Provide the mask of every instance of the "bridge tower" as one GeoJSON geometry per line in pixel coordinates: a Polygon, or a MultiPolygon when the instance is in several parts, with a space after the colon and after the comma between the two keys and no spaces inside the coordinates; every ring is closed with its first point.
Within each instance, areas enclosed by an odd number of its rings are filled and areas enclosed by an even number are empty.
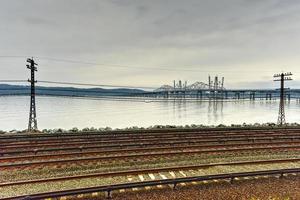
{"type": "Polygon", "coordinates": [[[281,85],[280,90],[280,101],[279,108],[278,119],[277,124],[281,126],[285,124],[286,123],[285,118],[285,106],[284,102],[285,100],[284,83],[285,81],[289,81],[292,80],[290,76],[292,76],[292,74],[290,71],[289,73],[285,73],[277,74],[274,75],[274,78],[280,78],[273,81],[280,81],[281,85]]]}
{"type": "Polygon", "coordinates": [[[31,79],[28,79],[28,83],[29,81],[31,84],[30,109],[29,117],[28,132],[36,131],[37,129],[37,121],[36,112],[35,95],[35,83],[37,82],[35,79],[35,71],[37,71],[37,63],[32,59],[34,58],[28,58],[27,61],[29,64],[26,65],[29,70],[30,68],[31,74],[31,79]]]}

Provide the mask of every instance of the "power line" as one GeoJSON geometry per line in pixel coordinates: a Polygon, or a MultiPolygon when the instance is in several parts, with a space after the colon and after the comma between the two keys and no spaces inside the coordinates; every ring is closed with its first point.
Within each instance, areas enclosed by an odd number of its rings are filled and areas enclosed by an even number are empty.
{"type": "MultiPolygon", "coordinates": [[[[244,70],[239,70],[241,71],[235,70],[205,70],[191,69],[186,69],[191,67],[189,66],[181,66],[181,69],[174,69],[174,66],[162,66],[148,67],[138,66],[140,67],[134,66],[124,65],[110,64],[100,63],[87,61],[77,60],[71,60],[67,59],[55,58],[42,56],[38,56],[34,58],[37,58],[43,60],[45,60],[57,62],[71,63],[76,64],[81,64],[97,66],[110,67],[120,68],[133,69],[152,70],[171,71],[176,71],[180,72],[181,71],[192,72],[219,73],[219,72],[226,73],[233,73],[252,72],[271,72],[271,70],[244,70]]],[[[24,56],[12,56],[8,55],[10,56],[0,56],[0,57],[15,58],[24,58],[24,56]]],[[[203,65],[199,67],[203,68],[203,65]]]]}
{"type": "MultiPolygon", "coordinates": [[[[255,73],[260,72],[272,72],[272,70],[206,70],[190,69],[186,69],[192,66],[181,66],[180,65],[181,69],[174,69],[174,66],[155,66],[154,68],[148,67],[124,65],[110,64],[100,63],[87,61],[79,60],[75,60],[56,58],[44,56],[37,56],[34,58],[51,61],[57,62],[61,62],[77,64],[82,64],[98,66],[111,67],[122,68],[126,68],[150,70],[174,71],[183,71],[192,72],[221,73],[219,72],[226,73],[236,73],[251,72],[255,73]]],[[[22,58],[27,57],[29,56],[11,55],[0,55],[0,58],[22,58]]],[[[204,66],[194,66],[199,68],[203,68],[204,66]]],[[[205,66],[207,67],[212,67],[210,66],[205,66]]]]}
{"type": "MultiPolygon", "coordinates": [[[[134,91],[136,90],[128,91],[119,91],[116,89],[106,90],[106,89],[99,91],[101,90],[87,89],[72,89],[48,88],[40,88],[36,87],[36,92],[34,92],[38,95],[46,95],[52,93],[51,95],[60,94],[62,94],[63,93],[67,95],[81,94],[82,95],[93,95],[93,94],[98,96],[105,95],[109,95],[122,94],[122,96],[138,94],[143,93],[143,91],[134,91]],[[66,93],[63,92],[68,92],[66,93]]],[[[30,88],[28,87],[24,88],[0,88],[0,95],[21,94],[19,93],[26,92],[30,93],[30,88]]]]}
{"type": "MultiPolygon", "coordinates": [[[[157,66],[153,68],[149,67],[140,67],[125,65],[106,64],[102,63],[91,62],[87,61],[73,60],[63,59],[47,57],[37,57],[37,58],[46,60],[58,62],[62,62],[78,64],[83,64],[101,66],[111,67],[124,68],[141,69],[150,70],[154,70],[173,71],[179,71],[198,72],[212,72],[219,73],[217,72],[235,73],[244,72],[246,71],[244,69],[243,71],[231,70],[221,71],[223,70],[205,70],[189,69],[185,69],[189,67],[185,66],[181,66],[181,69],[179,69],[169,68],[173,66],[157,66]]],[[[258,72],[258,71],[259,70],[254,70],[252,71],[248,70],[247,72],[258,72]]],[[[272,71],[262,71],[260,70],[259,72],[270,72],[272,71]]]]}
{"type": "MultiPolygon", "coordinates": [[[[53,81],[46,81],[40,80],[36,82],[39,83],[46,83],[50,84],[67,85],[85,86],[101,87],[105,87],[120,88],[127,88],[144,89],[156,89],[156,87],[138,86],[120,85],[116,85],[100,84],[82,83],[67,82],[53,81]]],[[[26,83],[29,81],[27,80],[0,80],[0,82],[6,83],[10,82],[21,83],[26,83]]]]}
{"type": "Polygon", "coordinates": [[[156,87],[150,87],[140,86],[142,87],[136,86],[130,86],[126,85],[128,86],[120,85],[114,85],[98,84],[81,83],[66,82],[52,81],[38,81],[38,83],[47,83],[52,84],[69,85],[85,86],[102,87],[111,87],[128,88],[137,88],[152,89],[156,89],[156,87]]]}
{"type": "Polygon", "coordinates": [[[0,55],[0,58],[20,58],[24,59],[24,57],[29,57],[27,56],[13,55],[0,55]]]}
{"type": "MultiPolygon", "coordinates": [[[[63,97],[76,97],[93,98],[100,98],[98,99],[107,98],[131,98],[133,97],[129,95],[131,94],[119,96],[115,95],[93,95],[75,94],[60,94],[44,93],[40,93],[36,92],[36,95],[39,96],[46,96],[63,97]]],[[[0,92],[0,96],[30,96],[31,94],[29,90],[28,92],[24,93],[17,93],[1,94],[0,92]]]]}
{"type": "Polygon", "coordinates": [[[27,84],[28,80],[0,80],[0,82],[5,82],[3,83],[8,82],[17,82],[15,83],[20,82],[26,82],[27,84]]]}

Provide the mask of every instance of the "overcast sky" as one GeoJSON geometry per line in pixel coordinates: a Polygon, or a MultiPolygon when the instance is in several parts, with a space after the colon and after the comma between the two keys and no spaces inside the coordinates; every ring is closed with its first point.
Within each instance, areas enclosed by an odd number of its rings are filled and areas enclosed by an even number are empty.
{"type": "Polygon", "coordinates": [[[277,83],[273,82],[272,74],[284,71],[290,71],[294,73],[293,80],[288,86],[300,88],[300,0],[294,0],[117,0],[0,0],[0,64],[1,68],[0,79],[27,79],[29,73],[25,66],[26,56],[33,56],[39,64],[38,79],[43,80],[122,85],[151,86],[159,86],[165,84],[172,84],[172,80],[186,80],[190,83],[197,81],[207,82],[207,74],[225,76],[225,88],[246,88],[275,87],[277,83]],[[76,63],[55,61],[56,58],[81,62],[76,63]],[[6,56],[22,56],[20,57],[4,57],[6,56]]]}

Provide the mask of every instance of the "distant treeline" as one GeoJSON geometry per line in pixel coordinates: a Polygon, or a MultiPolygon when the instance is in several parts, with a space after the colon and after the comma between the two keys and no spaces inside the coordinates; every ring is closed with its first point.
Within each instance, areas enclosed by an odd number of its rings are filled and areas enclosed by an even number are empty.
{"type": "MultiPolygon", "coordinates": [[[[51,87],[37,86],[36,89],[36,93],[37,95],[68,96],[129,96],[133,94],[137,94],[145,92],[145,91],[138,89],[119,88],[115,89],[92,88],[85,88],[63,87],[51,87]]],[[[30,86],[0,84],[0,95],[29,95],[30,93],[30,86]]]]}

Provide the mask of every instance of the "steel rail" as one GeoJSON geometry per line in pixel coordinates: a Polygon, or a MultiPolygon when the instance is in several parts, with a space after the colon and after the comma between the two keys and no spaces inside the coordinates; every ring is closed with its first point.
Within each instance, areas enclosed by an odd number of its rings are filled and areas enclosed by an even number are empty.
{"type": "MultiPolygon", "coordinates": [[[[78,152],[83,152],[84,150],[91,149],[104,149],[102,150],[114,148],[115,149],[122,149],[136,147],[146,147],[161,146],[166,145],[170,147],[171,146],[179,146],[184,144],[193,145],[198,144],[196,145],[203,144],[216,144],[214,145],[221,144],[235,144],[248,143],[250,144],[261,143],[264,141],[273,141],[276,139],[268,139],[260,138],[262,139],[250,140],[245,139],[233,140],[221,140],[217,141],[213,140],[200,141],[196,140],[192,141],[181,141],[171,142],[165,141],[167,142],[147,143],[140,143],[118,144],[114,144],[98,145],[98,144],[75,146],[67,147],[43,148],[25,149],[21,149],[9,151],[0,151],[0,157],[3,156],[26,154],[30,153],[35,155],[39,153],[48,152],[64,152],[69,151],[74,152],[74,151],[78,152]],[[261,141],[259,142],[256,141],[261,141]]],[[[295,142],[300,140],[298,139],[291,138],[287,138],[285,139],[281,139],[278,141],[283,141],[288,140],[291,142],[295,142]]],[[[289,143],[288,141],[285,142],[289,143]]]]}
{"type": "Polygon", "coordinates": [[[47,167],[54,164],[54,165],[66,163],[88,162],[102,161],[109,160],[119,159],[119,160],[123,159],[142,158],[160,156],[169,156],[182,155],[193,154],[214,153],[239,152],[244,151],[250,151],[275,150],[279,150],[300,149],[300,146],[296,145],[298,146],[290,146],[270,147],[266,147],[244,148],[229,149],[213,150],[201,150],[191,151],[171,152],[155,153],[139,154],[125,155],[105,156],[101,156],[85,158],[71,159],[60,160],[42,161],[24,163],[2,164],[0,166],[0,170],[14,169],[22,167],[39,166],[47,165],[47,167]]]}
{"type": "Polygon", "coordinates": [[[288,135],[300,133],[300,132],[287,133],[269,132],[264,132],[256,133],[258,132],[248,133],[207,133],[207,134],[191,132],[183,132],[181,133],[172,133],[166,134],[168,133],[162,133],[158,135],[142,134],[136,134],[128,136],[129,135],[125,136],[123,134],[115,135],[99,135],[101,134],[96,135],[86,136],[82,137],[82,135],[78,135],[74,134],[73,136],[58,136],[54,138],[47,138],[47,137],[42,139],[38,137],[34,137],[29,135],[27,138],[23,138],[23,140],[17,141],[12,141],[0,140],[2,144],[21,143],[19,144],[29,143],[27,142],[34,143],[41,143],[50,141],[52,142],[56,142],[65,141],[66,139],[73,140],[87,140],[96,139],[107,140],[118,139],[123,138],[121,139],[144,138],[160,138],[164,137],[168,138],[179,137],[196,136],[201,137],[206,137],[211,136],[209,137],[217,136],[215,137],[226,136],[237,136],[239,135],[244,136],[265,135],[288,135]]]}
{"type": "Polygon", "coordinates": [[[263,164],[267,164],[293,162],[300,162],[300,158],[294,158],[290,159],[277,159],[267,160],[245,161],[233,162],[213,163],[196,165],[178,166],[172,167],[154,168],[150,169],[128,170],[124,171],[106,172],[89,174],[81,175],[68,176],[64,177],[59,177],[43,179],[28,180],[22,181],[10,182],[0,183],[0,187],[11,186],[21,185],[28,184],[32,184],[50,182],[64,181],[80,179],[89,178],[110,177],[121,176],[134,175],[151,173],[155,173],[162,172],[186,170],[203,169],[211,167],[222,166],[229,166],[246,165],[263,164]]]}
{"type": "Polygon", "coordinates": [[[212,149],[210,148],[217,149],[231,148],[238,147],[248,147],[252,148],[256,146],[262,146],[279,147],[283,144],[286,146],[291,144],[295,145],[296,144],[300,144],[300,140],[299,142],[273,142],[255,143],[251,143],[229,144],[224,144],[202,145],[187,145],[183,146],[165,147],[140,148],[136,148],[114,149],[107,149],[100,151],[88,151],[82,152],[60,153],[51,154],[33,155],[18,156],[4,157],[0,157],[0,163],[9,162],[15,162],[25,160],[27,161],[37,159],[42,159],[42,160],[54,158],[65,158],[70,156],[74,156],[79,157],[98,154],[120,154],[125,155],[134,152],[147,152],[164,151],[168,150],[169,151],[177,151],[187,149],[201,149],[205,148],[212,149]]]}
{"type": "MultiPolygon", "coordinates": [[[[8,144],[2,143],[1,148],[6,147],[17,147],[19,146],[24,147],[33,146],[31,145],[38,146],[43,146],[59,144],[66,144],[70,143],[75,144],[83,142],[97,141],[98,142],[123,142],[140,141],[138,142],[145,141],[155,141],[163,139],[173,140],[192,139],[203,139],[201,138],[210,139],[219,139],[226,138],[229,136],[219,136],[221,135],[215,136],[194,136],[196,135],[191,136],[187,136],[185,135],[184,137],[180,136],[180,137],[175,136],[169,137],[164,137],[164,136],[152,138],[145,137],[127,138],[126,139],[120,138],[98,138],[88,138],[88,141],[84,140],[76,141],[68,140],[68,142],[65,141],[67,140],[53,142],[49,142],[49,141],[41,143],[15,143],[11,144],[11,143],[8,144]]],[[[285,136],[294,137],[300,137],[300,132],[299,134],[287,135],[280,134],[272,135],[267,134],[255,135],[247,136],[249,135],[234,135],[230,136],[230,138],[242,138],[247,137],[245,138],[264,137],[287,137],[285,136]]]]}
{"type": "Polygon", "coordinates": [[[25,195],[3,198],[0,200],[20,200],[26,198],[32,200],[36,200],[48,198],[56,198],[61,197],[78,195],[85,194],[90,194],[96,192],[107,192],[107,196],[111,198],[111,192],[116,190],[125,189],[139,188],[155,186],[160,185],[173,185],[173,189],[177,185],[181,183],[185,183],[205,181],[214,180],[230,180],[231,184],[235,178],[250,177],[267,176],[271,176],[280,175],[281,178],[286,174],[296,173],[300,173],[300,168],[292,168],[290,169],[268,170],[260,171],[256,171],[235,173],[217,174],[213,175],[199,176],[180,178],[167,179],[159,180],[138,182],[128,183],[124,183],[112,185],[108,185],[92,187],[75,189],[60,191],[47,192],[43,193],[25,195]]]}
{"type": "MultiPolygon", "coordinates": [[[[256,145],[254,144],[266,143],[264,142],[256,142],[259,141],[264,141],[269,140],[267,139],[263,139],[249,140],[245,139],[237,141],[238,140],[232,140],[226,139],[228,140],[212,140],[200,141],[196,140],[190,141],[178,141],[174,142],[162,141],[154,143],[139,143],[119,144],[115,144],[99,145],[98,143],[90,145],[84,146],[65,147],[53,148],[41,148],[27,149],[8,151],[0,151],[0,156],[22,154],[26,154],[30,153],[36,155],[37,153],[46,152],[59,152],[64,151],[62,152],[71,151],[77,151],[81,152],[88,149],[126,149],[134,147],[145,147],[149,146],[149,147],[166,145],[170,147],[173,146],[175,147],[186,144],[192,145],[197,144],[197,145],[201,144],[220,145],[228,145],[225,143],[236,142],[246,142],[244,143],[230,143],[233,144],[247,144],[251,145],[252,144],[256,145]]],[[[280,141],[276,142],[272,141],[275,139],[269,139],[273,143],[298,143],[299,140],[292,138],[286,138],[281,140],[291,140],[291,142],[285,141],[280,141]]]]}
{"type": "Polygon", "coordinates": [[[24,146],[37,145],[41,145],[46,144],[44,145],[53,144],[58,144],[65,143],[66,140],[73,143],[77,142],[98,141],[113,141],[120,140],[124,141],[139,140],[150,140],[161,139],[190,138],[221,138],[228,137],[232,138],[241,137],[258,137],[267,136],[271,137],[288,136],[290,137],[295,136],[300,136],[300,132],[297,134],[293,133],[283,134],[285,133],[278,134],[280,133],[266,133],[238,134],[217,134],[205,135],[192,133],[188,133],[184,135],[169,135],[149,136],[145,136],[127,137],[121,136],[115,137],[117,136],[109,137],[103,137],[99,136],[99,137],[77,138],[62,138],[54,140],[54,139],[49,140],[33,141],[35,142],[29,141],[24,141],[18,142],[20,141],[1,142],[2,146],[2,147],[11,146],[24,146]]]}
{"type": "Polygon", "coordinates": [[[214,133],[226,133],[230,132],[233,133],[258,132],[256,133],[265,132],[280,132],[284,131],[285,133],[290,132],[300,132],[300,128],[299,127],[291,128],[272,128],[268,127],[264,128],[256,128],[250,127],[252,128],[223,128],[217,129],[219,128],[197,129],[166,129],[144,130],[139,130],[117,131],[110,131],[104,132],[90,131],[74,133],[71,132],[67,133],[57,133],[45,134],[47,133],[39,134],[31,134],[33,135],[25,134],[8,134],[4,136],[0,136],[0,140],[3,139],[19,139],[26,138],[24,139],[33,138],[42,138],[47,137],[45,138],[54,137],[76,136],[78,137],[95,135],[98,136],[126,135],[130,135],[134,136],[139,135],[147,135],[151,134],[155,135],[164,134],[184,134],[188,132],[193,132],[201,134],[209,133],[213,132],[214,133]]]}
{"type": "Polygon", "coordinates": [[[274,133],[264,133],[256,134],[258,133],[246,134],[219,134],[201,135],[196,133],[190,134],[192,133],[188,133],[184,135],[169,135],[149,136],[145,136],[127,137],[121,136],[115,137],[117,136],[109,137],[98,137],[76,138],[61,138],[44,140],[40,140],[30,141],[32,140],[24,141],[1,141],[2,146],[17,145],[48,144],[64,143],[67,139],[68,142],[72,142],[91,141],[89,140],[96,141],[102,141],[123,140],[129,140],[150,139],[160,139],[179,138],[183,138],[194,137],[203,138],[208,137],[212,138],[231,137],[249,137],[270,136],[299,136],[300,134],[291,133],[287,134],[281,133],[282,134],[274,133]]]}
{"type": "MultiPolygon", "coordinates": [[[[14,149],[24,149],[28,148],[47,147],[68,146],[72,146],[88,144],[112,144],[116,143],[120,144],[135,143],[152,142],[156,143],[161,141],[161,139],[142,139],[138,140],[125,140],[105,141],[93,141],[81,142],[67,143],[53,144],[33,145],[35,144],[29,145],[12,145],[8,146],[0,147],[0,154],[3,150],[14,149]]],[[[204,138],[193,137],[187,138],[172,138],[168,139],[168,142],[185,140],[186,141],[196,141],[194,140],[206,142],[212,141],[225,142],[229,140],[231,141],[235,141],[256,140],[263,140],[261,139],[270,140],[291,139],[300,139],[300,135],[298,136],[299,135],[290,137],[286,136],[278,136],[274,137],[270,136],[250,137],[230,137],[229,139],[225,137],[215,138],[208,138],[210,137],[204,138]]]]}

